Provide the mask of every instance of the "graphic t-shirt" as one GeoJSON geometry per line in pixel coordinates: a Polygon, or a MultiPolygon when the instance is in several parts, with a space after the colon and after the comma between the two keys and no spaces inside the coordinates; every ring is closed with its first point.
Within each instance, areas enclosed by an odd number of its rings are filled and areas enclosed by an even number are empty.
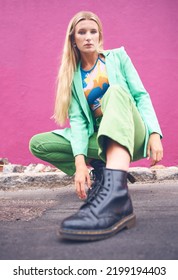
{"type": "MultiPolygon", "coordinates": [[[[87,99],[89,105],[95,116],[96,116],[95,112],[99,108],[101,107],[101,100],[102,98],[109,86],[105,63],[99,56],[93,68],[87,71],[81,68],[82,81],[83,85],[84,93],[87,99]]],[[[97,116],[98,118],[98,114],[97,112],[97,116]]]]}

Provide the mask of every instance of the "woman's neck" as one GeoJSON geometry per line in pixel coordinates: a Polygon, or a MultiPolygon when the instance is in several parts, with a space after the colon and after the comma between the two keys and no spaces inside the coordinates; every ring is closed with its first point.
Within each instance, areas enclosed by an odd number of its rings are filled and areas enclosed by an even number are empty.
{"type": "Polygon", "coordinates": [[[93,53],[95,54],[85,54],[81,55],[81,65],[83,70],[89,70],[95,65],[96,61],[98,58],[98,53],[93,53]]]}

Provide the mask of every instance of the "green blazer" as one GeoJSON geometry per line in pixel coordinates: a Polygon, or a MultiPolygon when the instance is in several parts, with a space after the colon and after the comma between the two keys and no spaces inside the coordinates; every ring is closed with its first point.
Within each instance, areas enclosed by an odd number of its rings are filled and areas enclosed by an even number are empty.
{"type": "MultiPolygon", "coordinates": [[[[158,132],[162,138],[162,133],[149,95],[145,89],[134,66],[131,61],[124,48],[125,47],[120,48],[111,50],[103,51],[103,55],[105,56],[105,60],[109,83],[111,85],[115,85],[117,84],[123,87],[130,94],[133,101],[136,105],[145,124],[146,129],[146,133],[145,146],[143,157],[146,157],[146,149],[149,136],[152,132],[158,132]]],[[[69,112],[70,128],[58,129],[53,132],[62,136],[68,140],[71,144],[74,156],[81,154],[87,156],[88,146],[89,137],[94,133],[94,120],[90,109],[83,91],[82,84],[80,69],[80,62],[74,74],[72,89],[72,98],[70,107],[69,112]]]]}

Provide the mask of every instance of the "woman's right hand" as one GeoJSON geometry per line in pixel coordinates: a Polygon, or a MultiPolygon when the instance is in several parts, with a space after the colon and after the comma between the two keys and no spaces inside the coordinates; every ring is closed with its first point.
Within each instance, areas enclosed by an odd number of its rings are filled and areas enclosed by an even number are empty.
{"type": "Polygon", "coordinates": [[[89,172],[85,162],[84,157],[83,155],[77,155],[75,159],[76,170],[75,177],[75,186],[76,192],[79,198],[82,199],[86,199],[87,195],[86,194],[86,185],[89,189],[91,186],[91,184],[89,172]]]}

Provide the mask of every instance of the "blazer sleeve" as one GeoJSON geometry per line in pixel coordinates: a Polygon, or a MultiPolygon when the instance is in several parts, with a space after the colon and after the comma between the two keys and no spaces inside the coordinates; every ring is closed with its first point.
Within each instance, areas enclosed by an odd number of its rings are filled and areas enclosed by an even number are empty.
{"type": "Polygon", "coordinates": [[[128,87],[130,91],[130,92],[134,99],[137,107],[145,124],[147,127],[149,134],[153,133],[154,132],[159,133],[162,138],[162,134],[158,121],[154,108],[151,101],[149,93],[146,91],[138,74],[130,58],[127,54],[124,48],[122,48],[124,47],[120,48],[120,56],[122,67],[123,72],[125,76],[128,87]]]}
{"type": "Polygon", "coordinates": [[[69,108],[69,116],[71,131],[71,145],[74,157],[75,156],[81,154],[82,154],[85,156],[87,156],[88,146],[89,136],[88,138],[87,120],[83,113],[82,109],[79,103],[76,99],[74,95],[72,95],[71,102],[71,104],[69,108]]]}

